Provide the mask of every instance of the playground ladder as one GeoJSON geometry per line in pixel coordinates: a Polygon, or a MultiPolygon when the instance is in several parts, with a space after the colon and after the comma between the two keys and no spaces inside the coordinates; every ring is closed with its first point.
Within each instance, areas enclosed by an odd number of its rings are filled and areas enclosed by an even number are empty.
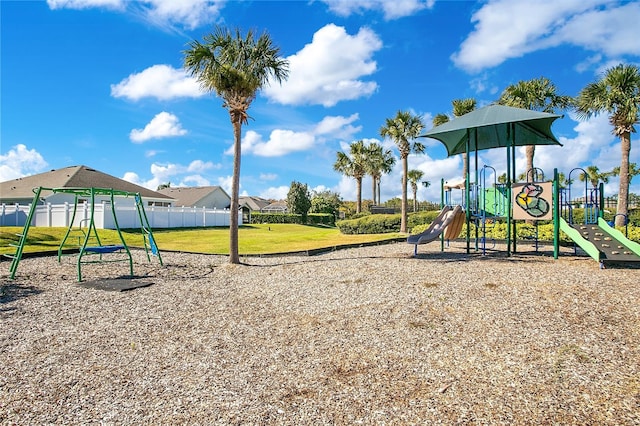
{"type": "Polygon", "coordinates": [[[18,244],[10,244],[10,246],[16,247],[16,251],[13,255],[5,254],[5,256],[11,258],[12,262],[10,268],[10,279],[14,279],[20,261],[22,256],[25,243],[26,243],[28,231],[31,225],[32,220],[34,213],[37,209],[35,207],[40,198],[41,187],[37,188],[37,190],[34,190],[35,194],[30,208],[29,213],[24,226],[22,233],[16,234],[19,238],[18,244]]]}

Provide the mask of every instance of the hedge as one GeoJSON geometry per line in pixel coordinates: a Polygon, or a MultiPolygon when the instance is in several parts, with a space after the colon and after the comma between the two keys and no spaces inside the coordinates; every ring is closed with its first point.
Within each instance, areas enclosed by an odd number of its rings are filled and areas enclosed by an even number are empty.
{"type": "MultiPolygon", "coordinates": [[[[401,214],[374,214],[352,219],[338,221],[336,225],[343,234],[367,234],[400,232],[401,214]]],[[[434,211],[414,213],[408,215],[408,229],[411,234],[417,234],[427,229],[433,221],[439,212],[434,211]]],[[[488,221],[485,226],[486,238],[504,240],[506,236],[506,221],[500,220],[496,223],[488,221]]],[[[537,227],[537,238],[541,241],[553,241],[553,225],[551,221],[540,221],[537,227]]],[[[516,225],[518,239],[533,239],[536,235],[536,226],[519,221],[516,225]]],[[[633,241],[640,242],[640,226],[634,226],[637,212],[633,212],[630,216],[629,225],[627,229],[628,238],[633,241]]],[[[584,216],[582,209],[574,209],[573,216],[575,223],[578,219],[583,220],[584,216]]],[[[569,238],[561,232],[560,236],[561,242],[570,242],[569,238]]],[[[471,222],[471,236],[475,238],[475,225],[471,222]]],[[[459,237],[466,238],[466,223],[459,237]]],[[[617,228],[624,234],[625,228],[617,228]]]]}
{"type": "MultiPolygon", "coordinates": [[[[304,224],[302,215],[298,214],[268,213],[264,213],[252,212],[251,217],[251,224],[304,224]]],[[[306,224],[313,225],[320,225],[335,226],[335,218],[332,214],[320,213],[312,213],[307,215],[307,219],[306,224]]]]}

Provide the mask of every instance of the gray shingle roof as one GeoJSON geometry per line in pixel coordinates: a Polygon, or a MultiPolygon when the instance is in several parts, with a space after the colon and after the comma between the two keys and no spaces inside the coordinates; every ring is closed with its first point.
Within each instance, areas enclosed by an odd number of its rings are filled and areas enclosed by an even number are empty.
{"type": "Polygon", "coordinates": [[[67,167],[47,172],[11,180],[10,181],[0,182],[0,198],[8,199],[27,198],[33,198],[33,188],[41,187],[52,188],[104,188],[130,192],[139,193],[142,197],[171,200],[172,199],[168,196],[96,170],[86,166],[81,165],[67,167]]]}
{"type": "Polygon", "coordinates": [[[219,186],[202,186],[200,187],[170,187],[161,189],[159,192],[164,195],[170,197],[175,200],[174,204],[177,206],[194,206],[198,205],[200,201],[211,193],[219,190],[226,194],[226,192],[219,186]]]}

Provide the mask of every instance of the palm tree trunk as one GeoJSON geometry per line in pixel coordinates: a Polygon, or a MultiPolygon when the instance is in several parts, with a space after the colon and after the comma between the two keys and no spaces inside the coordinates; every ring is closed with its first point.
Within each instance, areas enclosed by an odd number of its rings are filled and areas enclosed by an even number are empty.
{"type": "Polygon", "coordinates": [[[362,199],[362,177],[358,177],[357,179],[356,177],[357,189],[357,198],[356,209],[356,213],[361,213],[362,199]]]}
{"type": "Polygon", "coordinates": [[[238,235],[238,220],[239,198],[239,185],[241,158],[241,124],[240,117],[232,114],[232,121],[234,129],[234,156],[231,198],[230,213],[230,226],[229,263],[234,264],[239,264],[238,235]]]}
{"type": "Polygon", "coordinates": [[[408,164],[408,160],[407,156],[403,156],[402,159],[403,168],[402,181],[402,192],[401,215],[401,221],[400,232],[405,233],[407,232],[407,186],[408,164]]]}
{"type": "Polygon", "coordinates": [[[380,186],[381,182],[381,177],[379,177],[378,176],[376,185],[377,187],[377,199],[379,204],[381,204],[380,186]]]}
{"type": "Polygon", "coordinates": [[[629,167],[630,145],[630,132],[627,131],[621,134],[620,138],[621,140],[621,152],[622,150],[619,179],[619,189],[616,213],[624,216],[616,216],[615,226],[625,226],[625,217],[628,213],[628,205],[629,179],[629,167]]]}
{"type": "Polygon", "coordinates": [[[468,157],[467,153],[463,153],[462,155],[463,165],[463,176],[465,176],[468,169],[467,162],[468,164],[468,157]]]}
{"type": "Polygon", "coordinates": [[[376,178],[373,174],[372,177],[372,193],[373,205],[377,205],[376,202],[376,178]]]}
{"type": "Polygon", "coordinates": [[[414,213],[417,212],[417,185],[412,188],[413,192],[413,211],[414,213]]]}
{"type": "Polygon", "coordinates": [[[532,179],[533,181],[533,173],[534,163],[533,163],[535,151],[535,146],[533,145],[529,145],[525,147],[526,162],[527,162],[525,173],[525,181],[528,181],[529,173],[531,173],[532,179]]]}

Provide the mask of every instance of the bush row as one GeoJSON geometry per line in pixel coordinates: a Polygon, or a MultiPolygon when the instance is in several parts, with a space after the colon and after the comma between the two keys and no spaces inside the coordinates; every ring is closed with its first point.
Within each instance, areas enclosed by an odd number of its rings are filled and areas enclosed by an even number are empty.
{"type": "Polygon", "coordinates": [[[278,224],[297,224],[320,225],[335,226],[335,218],[332,214],[320,213],[312,213],[307,215],[307,219],[305,224],[302,215],[298,214],[268,213],[263,213],[253,212],[251,215],[251,224],[265,224],[269,223],[278,224]]]}
{"type": "MultiPolygon", "coordinates": [[[[343,234],[367,234],[400,232],[401,214],[386,215],[382,214],[368,215],[355,219],[338,221],[336,225],[343,234]]],[[[518,221],[516,227],[518,239],[532,239],[536,238],[541,241],[553,241],[553,223],[549,221],[540,221],[537,226],[518,221]]],[[[408,229],[411,234],[415,234],[425,231],[437,215],[437,211],[427,211],[408,215],[408,229]]],[[[495,223],[488,220],[484,227],[484,232],[486,238],[501,240],[506,239],[506,222],[502,220],[495,223]]],[[[629,240],[640,242],[640,226],[635,226],[631,218],[626,231],[624,227],[618,228],[623,234],[627,231],[629,240]]],[[[579,218],[583,221],[584,213],[576,209],[574,213],[574,221],[579,218]]],[[[471,237],[476,238],[476,226],[471,222],[471,237]]],[[[561,232],[560,236],[561,242],[570,242],[569,238],[561,232]]],[[[465,239],[467,230],[465,224],[459,237],[465,239]]],[[[478,229],[478,234],[482,237],[483,229],[478,229]]]]}

